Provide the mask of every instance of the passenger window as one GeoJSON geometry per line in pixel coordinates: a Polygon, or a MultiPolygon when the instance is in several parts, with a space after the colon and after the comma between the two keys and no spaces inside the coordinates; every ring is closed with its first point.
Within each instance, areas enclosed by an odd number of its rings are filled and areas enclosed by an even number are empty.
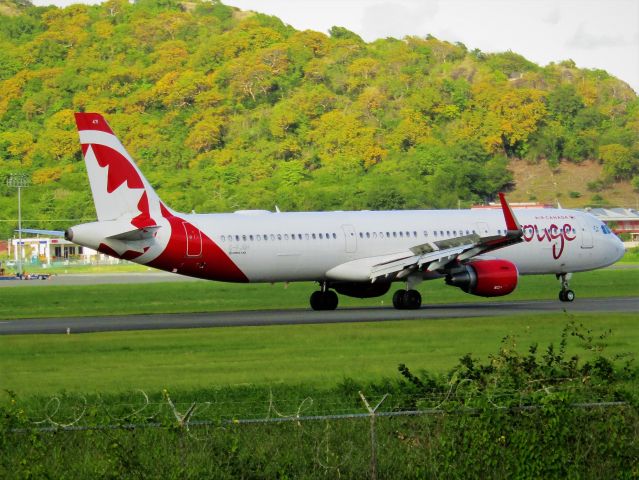
{"type": "Polygon", "coordinates": [[[319,233],[319,239],[323,239],[323,234],[321,233],[319,233]]]}
{"type": "Polygon", "coordinates": [[[363,238],[363,233],[361,232],[359,232],[359,237],[362,238],[363,238]]]}
{"type": "Polygon", "coordinates": [[[240,237],[239,235],[235,235],[235,239],[238,243],[240,241],[240,237]]]}
{"type": "Polygon", "coordinates": [[[316,235],[314,232],[312,235],[312,239],[315,240],[316,239],[316,235]]]}
{"type": "Polygon", "coordinates": [[[224,242],[225,242],[225,237],[223,234],[221,237],[221,241],[224,242]]]}
{"type": "Polygon", "coordinates": [[[370,239],[370,232],[366,232],[366,238],[369,239],[370,239]]]}
{"type": "Polygon", "coordinates": [[[282,240],[282,236],[283,235],[279,234],[277,235],[277,239],[281,241],[282,240]]]}
{"type": "Polygon", "coordinates": [[[333,239],[337,239],[337,237],[336,233],[334,233],[332,234],[333,238],[333,239]]]}

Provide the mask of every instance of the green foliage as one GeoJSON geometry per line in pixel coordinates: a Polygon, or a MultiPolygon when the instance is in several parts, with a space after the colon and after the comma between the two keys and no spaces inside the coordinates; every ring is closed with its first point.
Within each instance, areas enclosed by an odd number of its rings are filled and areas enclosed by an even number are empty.
{"type": "Polygon", "coordinates": [[[370,478],[374,470],[382,478],[636,478],[639,452],[636,436],[639,420],[636,383],[638,372],[626,358],[615,358],[605,353],[610,331],[597,334],[570,320],[556,340],[541,351],[535,344],[520,354],[512,337],[506,337],[498,351],[485,364],[466,354],[447,375],[425,371],[415,375],[403,363],[399,368],[401,376],[368,382],[348,377],[325,388],[304,384],[212,386],[144,392],[104,393],[21,397],[9,391],[0,396],[0,475],[5,478],[325,478],[329,477],[370,478]],[[568,343],[577,343],[592,359],[584,362],[568,351],[568,343]],[[372,405],[380,404],[374,421],[366,414],[361,395],[372,405]]]}
{"type": "MultiPolygon", "coordinates": [[[[327,35],[312,31],[297,32],[274,17],[240,11],[219,2],[137,1],[111,0],[100,5],[75,5],[63,9],[12,2],[12,16],[0,15],[0,176],[21,170],[31,175],[35,186],[25,191],[25,218],[69,219],[71,224],[92,211],[73,202],[85,198],[86,180],[76,181],[82,174],[80,150],[73,124],[72,111],[98,111],[104,114],[164,199],[179,211],[222,211],[238,208],[273,208],[274,203],[289,209],[408,208],[451,207],[489,198],[510,185],[508,158],[517,156],[551,161],[601,159],[608,179],[629,179],[638,173],[637,132],[639,105],[635,93],[604,72],[577,69],[571,61],[540,67],[513,52],[487,54],[431,37],[378,40],[369,44],[343,27],[333,26],[327,35]],[[55,199],[44,206],[42,199],[55,199]]],[[[13,213],[1,202],[0,218],[10,220],[13,213]]],[[[3,221],[0,231],[6,237],[16,225],[3,221]]],[[[48,227],[35,221],[30,227],[48,227]]]]}

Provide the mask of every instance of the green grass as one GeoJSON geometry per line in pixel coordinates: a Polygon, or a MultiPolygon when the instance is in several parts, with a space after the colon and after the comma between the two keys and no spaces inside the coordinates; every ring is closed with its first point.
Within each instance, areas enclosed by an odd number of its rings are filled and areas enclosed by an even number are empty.
{"type": "MultiPolygon", "coordinates": [[[[169,282],[148,284],[122,284],[71,286],[40,285],[0,288],[0,319],[160,313],[292,308],[308,308],[308,297],[317,286],[311,283],[277,284],[229,284],[214,282],[169,282]]],[[[456,288],[446,286],[442,280],[424,282],[419,287],[425,304],[507,301],[538,299],[556,299],[560,285],[552,275],[522,277],[516,291],[509,296],[487,299],[469,295],[456,288]]],[[[603,270],[574,274],[571,285],[579,298],[615,296],[631,296],[639,294],[639,269],[622,270],[603,270]]],[[[391,304],[393,289],[383,297],[368,299],[356,299],[340,296],[340,306],[371,306],[391,304]]]]}
{"type": "MultiPolygon", "coordinates": [[[[397,376],[397,364],[406,362],[415,372],[422,368],[432,372],[443,372],[452,367],[462,355],[470,352],[481,359],[497,351],[502,337],[515,334],[522,349],[537,341],[542,347],[551,342],[557,343],[569,316],[564,313],[491,318],[428,320],[349,324],[249,327],[104,333],[73,335],[21,335],[0,337],[0,390],[10,389],[21,395],[48,394],[61,391],[114,393],[140,389],[156,393],[163,388],[189,390],[207,387],[250,384],[262,385],[303,384],[330,388],[349,376],[363,382],[397,376]]],[[[580,314],[571,316],[595,331],[613,329],[614,335],[609,341],[610,353],[634,352],[639,344],[639,325],[634,314],[580,314]]]]}
{"type": "Polygon", "coordinates": [[[639,247],[635,247],[626,251],[626,252],[622,258],[619,262],[619,263],[628,264],[632,263],[633,264],[639,263],[639,247]]]}

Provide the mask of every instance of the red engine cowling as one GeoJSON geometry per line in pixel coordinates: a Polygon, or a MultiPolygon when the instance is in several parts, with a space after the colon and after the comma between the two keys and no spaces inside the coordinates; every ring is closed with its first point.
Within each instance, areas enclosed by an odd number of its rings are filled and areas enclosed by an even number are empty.
{"type": "Polygon", "coordinates": [[[518,279],[518,271],[515,265],[511,262],[504,260],[477,260],[462,266],[460,270],[449,273],[446,278],[446,283],[460,288],[467,293],[479,296],[489,297],[502,296],[509,294],[516,289],[518,279]]]}

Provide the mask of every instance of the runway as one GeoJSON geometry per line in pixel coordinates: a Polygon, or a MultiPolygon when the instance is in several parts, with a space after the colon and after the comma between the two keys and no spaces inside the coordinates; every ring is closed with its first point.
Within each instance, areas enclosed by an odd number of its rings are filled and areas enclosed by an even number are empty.
{"type": "Polygon", "coordinates": [[[564,303],[554,300],[506,302],[472,303],[449,305],[425,306],[418,310],[403,311],[385,307],[357,308],[345,308],[334,311],[317,312],[307,309],[221,312],[88,317],[25,319],[0,322],[0,335],[19,334],[53,334],[80,333],[115,331],[250,326],[322,324],[357,322],[378,322],[404,320],[462,318],[484,317],[547,313],[575,312],[608,312],[635,313],[639,312],[639,297],[621,297],[596,299],[592,298],[577,299],[572,303],[564,303]]]}

